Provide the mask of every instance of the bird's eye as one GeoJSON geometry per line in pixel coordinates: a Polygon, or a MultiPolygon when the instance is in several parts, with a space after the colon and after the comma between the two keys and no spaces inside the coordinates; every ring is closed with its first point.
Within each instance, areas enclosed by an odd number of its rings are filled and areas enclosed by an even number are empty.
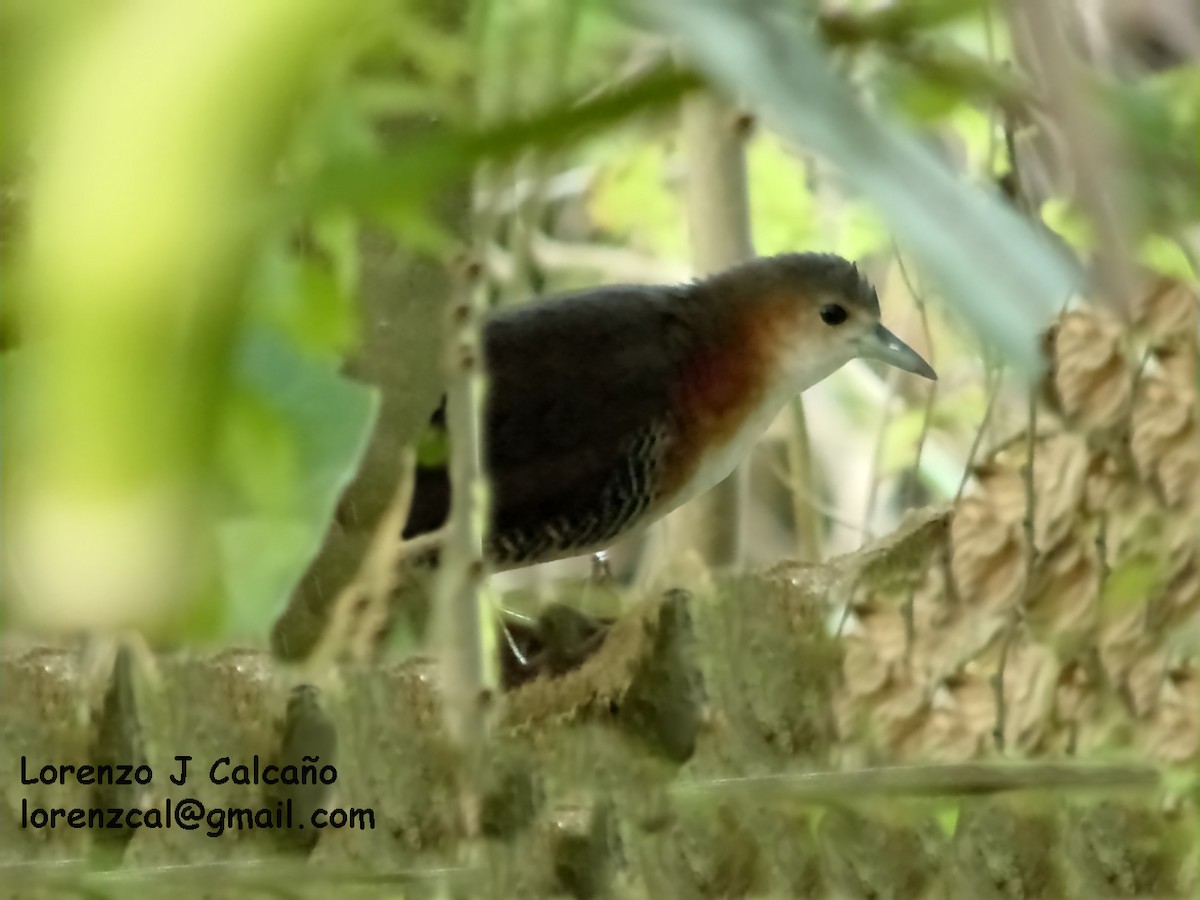
{"type": "Polygon", "coordinates": [[[848,313],[844,307],[838,304],[830,304],[821,308],[820,313],[820,317],[824,323],[831,326],[835,326],[845,322],[848,317],[848,313]]]}

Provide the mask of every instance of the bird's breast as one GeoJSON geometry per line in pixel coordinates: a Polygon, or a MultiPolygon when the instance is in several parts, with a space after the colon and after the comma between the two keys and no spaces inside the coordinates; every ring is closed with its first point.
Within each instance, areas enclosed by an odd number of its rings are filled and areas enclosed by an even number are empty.
{"type": "Polygon", "coordinates": [[[789,393],[780,382],[775,367],[758,354],[713,352],[695,355],[684,368],[673,399],[673,424],[668,445],[664,450],[660,514],[670,511],[715,485],[730,474],[770,423],[789,393]]]}

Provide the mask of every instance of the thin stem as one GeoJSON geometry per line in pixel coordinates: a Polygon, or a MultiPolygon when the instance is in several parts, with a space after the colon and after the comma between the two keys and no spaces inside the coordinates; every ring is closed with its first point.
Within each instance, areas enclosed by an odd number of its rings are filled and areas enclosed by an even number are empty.
{"type": "Polygon", "coordinates": [[[865,538],[869,539],[874,536],[871,522],[876,503],[879,485],[878,471],[881,463],[883,447],[892,417],[897,378],[897,370],[888,368],[886,382],[887,392],[883,407],[883,412],[873,448],[868,476],[869,488],[862,528],[865,538]]]}
{"type": "MultiPolygon", "coordinates": [[[[936,369],[931,328],[929,324],[928,313],[923,293],[917,287],[908,270],[898,246],[893,243],[893,248],[902,278],[918,310],[930,364],[936,369]]],[[[931,425],[933,408],[936,402],[938,382],[934,381],[929,384],[921,429],[915,451],[910,484],[914,484],[920,476],[920,463],[924,447],[931,425]]],[[[907,499],[911,502],[912,487],[909,487],[907,499]]]]}
{"type": "Polygon", "coordinates": [[[954,504],[958,503],[970,478],[975,459],[982,444],[983,439],[990,424],[999,394],[1004,372],[1003,365],[992,363],[985,353],[985,382],[987,386],[987,400],[983,416],[971,444],[964,466],[963,474],[954,498],[954,504]]]}
{"type": "Polygon", "coordinates": [[[769,471],[791,492],[798,497],[813,510],[839,525],[862,535],[862,529],[860,524],[852,522],[839,514],[837,509],[807,491],[805,485],[799,483],[792,478],[789,473],[776,463],[772,462],[768,466],[769,471]]]}
{"type": "MultiPolygon", "coordinates": [[[[938,382],[930,382],[923,414],[922,425],[917,444],[909,482],[906,486],[907,503],[911,504],[915,486],[920,476],[920,464],[923,450],[931,425],[933,408],[936,402],[938,382]]],[[[931,366],[935,365],[932,336],[923,292],[919,291],[909,273],[898,245],[893,242],[893,248],[902,278],[918,310],[931,366]]],[[[907,596],[900,609],[905,631],[905,662],[910,665],[915,641],[915,604],[916,580],[909,584],[907,596]]]]}
{"type": "MultiPolygon", "coordinates": [[[[1028,400],[1028,418],[1026,430],[1026,462],[1021,471],[1025,493],[1025,510],[1022,525],[1026,549],[1026,566],[1020,594],[1005,628],[997,669],[991,679],[995,700],[995,722],[993,732],[994,745],[1000,753],[1005,749],[1007,714],[1007,702],[1004,683],[1004,676],[1012,644],[1021,621],[1032,589],[1034,570],[1038,560],[1036,540],[1035,452],[1037,441],[1037,385],[1030,385],[1028,400]]],[[[1009,114],[1005,120],[1005,139],[1017,208],[1032,221],[1037,220],[1024,189],[1015,143],[1013,118],[1009,114]]]]}
{"type": "Polygon", "coordinates": [[[330,609],[329,622],[310,658],[315,665],[345,657],[361,660],[375,656],[380,649],[392,616],[391,594],[398,581],[398,568],[405,558],[436,545],[442,532],[422,536],[414,541],[397,541],[409,513],[415,487],[416,456],[412,447],[406,445],[400,457],[400,475],[391,501],[376,525],[355,575],[339,592],[330,609]]]}
{"type": "Polygon", "coordinates": [[[793,519],[796,534],[798,559],[808,562],[820,562],[822,555],[818,509],[804,498],[812,495],[815,485],[811,446],[802,398],[797,396],[790,405],[793,427],[788,435],[787,444],[793,519]]]}
{"type": "MultiPolygon", "coordinates": [[[[698,277],[717,272],[753,257],[745,151],[749,121],[728,98],[703,90],[683,101],[681,127],[687,174],[685,196],[693,270],[698,277]]],[[[703,557],[710,565],[739,567],[744,557],[745,506],[748,495],[748,467],[740,464],[733,473],[687,509],[684,532],[690,544],[700,547],[703,557]]]]}
{"type": "Polygon", "coordinates": [[[489,493],[481,450],[480,422],[485,386],[484,360],[481,348],[481,323],[484,301],[481,265],[469,260],[459,271],[459,286],[451,296],[446,420],[450,436],[451,507],[435,598],[444,699],[444,718],[449,735],[463,755],[465,766],[461,798],[467,834],[478,834],[479,793],[478,782],[487,733],[486,699],[494,693],[499,679],[495,670],[493,611],[482,590],[486,575],[483,548],[489,493]]]}

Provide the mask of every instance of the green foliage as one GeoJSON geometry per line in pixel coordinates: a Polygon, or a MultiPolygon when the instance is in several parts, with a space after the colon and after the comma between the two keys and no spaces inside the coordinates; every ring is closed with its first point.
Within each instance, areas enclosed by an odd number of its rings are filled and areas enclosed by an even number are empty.
{"type": "MultiPolygon", "coordinates": [[[[158,317],[110,331],[115,343],[93,357],[68,352],[77,383],[113,393],[111,404],[90,407],[58,446],[85,446],[88,433],[120,432],[112,457],[135,476],[170,442],[145,406],[175,410],[197,471],[212,477],[219,500],[220,585],[209,621],[242,630],[259,626],[295,582],[328,525],[337,495],[358,464],[377,400],[334,372],[362,335],[363,233],[380,223],[411,253],[443,259],[460,245],[436,212],[447,191],[481,165],[551,160],[563,172],[584,160],[598,171],[585,190],[588,225],[609,242],[675,261],[688,258],[675,114],[679,99],[705,81],[686,67],[641,64],[644,47],[676,46],[758,116],[746,157],[755,245],[764,254],[800,249],[827,250],[858,259],[885,252],[894,238],[993,344],[1032,366],[1031,339],[1072,283],[1071,272],[1038,234],[982,189],[1004,165],[1001,105],[1024,98],[1002,60],[1011,53],[1001,17],[985,3],[923,0],[886,6],[864,3],[816,15],[815,29],[836,49],[834,66],[813,40],[809,21],[766,4],[740,10],[715,0],[692,5],[665,2],[648,11],[661,34],[636,33],[608,4],[563,4],[548,0],[470,4],[470,20],[450,5],[407,2],[329,8],[304,36],[263,26],[250,58],[270,77],[250,83],[224,69],[211,72],[212,97],[180,111],[190,124],[168,143],[170,117],[120,120],[146,130],[153,154],[186,174],[179,185],[198,183],[229,163],[227,144],[245,153],[244,170],[214,213],[203,190],[187,196],[212,222],[172,206],[132,176],[128,197],[186,220],[163,253],[146,253],[167,275],[138,295],[158,317]],[[217,252],[187,255],[223,235],[217,252]],[[161,313],[179,299],[177,319],[161,313]],[[187,307],[193,289],[207,300],[187,307]]],[[[1102,85],[1096,90],[1128,148],[1131,193],[1146,223],[1135,233],[1138,261],[1161,273],[1194,280],[1193,266],[1172,235],[1196,217],[1200,82],[1194,64],[1174,72],[1102,85]]],[[[0,152],[3,173],[21,172],[41,66],[104,16],[70,3],[2,7],[0,108],[9,113],[0,152]]],[[[903,469],[926,422],[916,409],[895,420],[883,449],[883,470],[903,469]]],[[[1042,209],[1045,222],[1083,256],[1094,246],[1086,222],[1060,197],[1042,209]]],[[[983,402],[972,393],[970,403],[940,396],[932,426],[948,434],[979,413],[983,402]]],[[[165,233],[151,220],[115,230],[131,242],[165,233]]],[[[95,309],[94,282],[81,278],[82,313],[95,309]]],[[[102,231],[94,264],[123,244],[102,231]]],[[[63,317],[85,339],[112,321],[96,313],[96,329],[63,317]]],[[[422,459],[437,460],[446,449],[438,439],[421,444],[422,459]]],[[[87,229],[67,248],[94,245],[87,229]]],[[[132,295],[128,284],[111,289],[114,299],[132,295]]],[[[66,255],[41,270],[72,266],[66,255]]],[[[1114,573],[1115,590],[1135,575],[1114,573]]],[[[120,81],[130,92],[152,81],[120,81]]],[[[170,71],[169,53],[155,63],[170,71]]]]}
{"type": "Polygon", "coordinates": [[[1009,209],[988,193],[963,191],[958,183],[908,131],[889,118],[868,115],[850,89],[830,72],[822,53],[800,23],[769,3],[738,13],[716,0],[697,4],[665,3],[655,9],[662,26],[678,35],[713,76],[753,101],[785,135],[841,165],[849,184],[878,209],[901,242],[975,326],[1018,365],[1031,372],[1039,367],[1036,340],[1037,329],[1053,314],[1076,279],[1070,267],[1009,209]]]}
{"type": "Polygon", "coordinates": [[[352,476],[370,433],[378,404],[376,392],[338,376],[328,365],[301,355],[289,341],[265,331],[248,333],[238,357],[228,414],[219,438],[224,502],[216,528],[228,619],[223,630],[242,635],[261,634],[277,613],[320,544],[340,494],[352,476]]]}
{"type": "MultiPolygon", "coordinates": [[[[1195,271],[1178,240],[1156,233],[1145,234],[1135,248],[1136,262],[1158,273],[1187,281],[1194,279],[1195,271]]],[[[1096,245],[1094,231],[1089,221],[1065,200],[1054,198],[1043,205],[1041,213],[1044,224],[1075,249],[1085,254],[1094,250],[1096,245]]]]}
{"type": "Polygon", "coordinates": [[[749,143],[747,149],[747,165],[751,215],[755,224],[754,239],[756,252],[765,255],[794,251],[798,247],[822,249],[821,244],[830,239],[822,232],[818,205],[810,187],[808,176],[809,167],[799,153],[793,151],[771,132],[759,132],[749,143]]]}
{"type": "Polygon", "coordinates": [[[668,148],[663,141],[624,146],[621,152],[613,154],[598,176],[590,193],[588,209],[597,227],[617,241],[660,256],[687,259],[685,216],[679,191],[672,189],[668,182],[668,148]]]}
{"type": "Polygon", "coordinates": [[[1138,608],[1145,605],[1153,590],[1162,582],[1163,563],[1153,555],[1148,553],[1129,556],[1110,571],[1104,585],[1100,601],[1101,608],[1109,615],[1118,615],[1132,608],[1138,608]]]}

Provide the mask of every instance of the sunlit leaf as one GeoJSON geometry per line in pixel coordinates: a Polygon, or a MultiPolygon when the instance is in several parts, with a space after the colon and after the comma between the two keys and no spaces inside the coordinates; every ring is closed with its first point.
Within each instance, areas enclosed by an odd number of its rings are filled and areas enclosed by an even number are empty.
{"type": "Polygon", "coordinates": [[[861,202],[852,202],[847,204],[841,217],[839,238],[834,251],[849,259],[858,260],[878,251],[890,244],[890,235],[885,224],[873,210],[861,202]]]}
{"type": "Polygon", "coordinates": [[[1142,554],[1134,556],[1113,567],[1104,584],[1101,600],[1102,608],[1119,611],[1133,607],[1139,607],[1148,601],[1150,592],[1160,583],[1162,564],[1151,555],[1142,554]]]}
{"type": "Polygon", "coordinates": [[[662,143],[648,143],[633,147],[600,170],[589,196],[588,209],[596,226],[632,246],[667,257],[686,258],[687,247],[684,212],[679,191],[671,189],[667,182],[667,154],[662,143]]]}
{"type": "Polygon", "coordinates": [[[233,470],[223,473],[232,490],[217,532],[223,582],[227,595],[228,629],[238,634],[259,633],[279,609],[318,549],[340,494],[353,475],[368,438],[379,401],[375,391],[344,379],[322,363],[309,360],[284,341],[266,332],[252,333],[241,350],[237,365],[237,388],[244,396],[225,419],[223,437],[229,450],[222,458],[233,470]],[[286,467],[284,477],[273,471],[278,466],[286,467]]]}
{"type": "Polygon", "coordinates": [[[306,191],[303,201],[319,209],[347,207],[377,212],[400,206],[415,213],[449,181],[470,171],[483,160],[506,161],[529,149],[554,149],[567,146],[628,120],[638,114],[672,108],[682,96],[703,84],[694,72],[663,67],[632,80],[589,100],[555,105],[537,114],[474,130],[450,129],[415,136],[396,151],[379,161],[331,165],[306,191]]]}
{"type": "Polygon", "coordinates": [[[1185,254],[1177,242],[1158,235],[1148,235],[1137,248],[1136,256],[1139,262],[1160,274],[1176,278],[1186,282],[1195,280],[1196,274],[1185,254]]]}
{"type": "Polygon", "coordinates": [[[789,150],[776,135],[763,132],[755,136],[747,146],[748,185],[750,194],[750,207],[754,223],[754,244],[758,253],[764,255],[795,251],[799,248],[818,250],[829,249],[821,246],[822,239],[828,237],[822,233],[815,199],[806,181],[805,167],[797,154],[789,150]]]}
{"type": "Polygon", "coordinates": [[[305,352],[333,360],[349,348],[354,338],[357,310],[353,291],[342,287],[339,282],[356,285],[357,273],[346,271],[349,266],[356,266],[357,249],[343,250],[349,258],[324,259],[291,250],[282,239],[267,243],[260,255],[249,288],[250,308],[260,319],[291,339],[305,352]]]}
{"type": "Polygon", "coordinates": [[[897,109],[914,120],[931,122],[946,118],[961,102],[961,92],[950,85],[934,81],[910,70],[893,69],[888,72],[891,83],[891,100],[897,109]]]}

